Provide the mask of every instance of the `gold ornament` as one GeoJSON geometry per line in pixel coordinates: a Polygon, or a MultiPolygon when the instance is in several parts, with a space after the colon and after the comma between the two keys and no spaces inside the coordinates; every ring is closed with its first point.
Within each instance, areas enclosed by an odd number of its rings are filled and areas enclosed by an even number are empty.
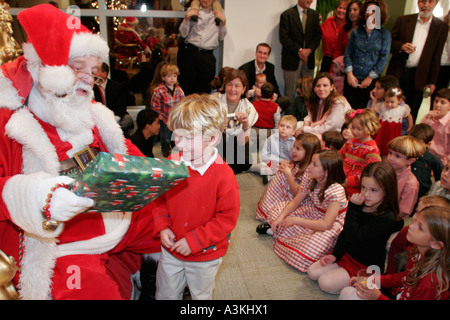
{"type": "Polygon", "coordinates": [[[20,46],[17,42],[12,35],[13,35],[12,22],[13,20],[11,15],[9,12],[9,5],[2,0],[0,0],[0,65],[7,62],[14,60],[22,54],[22,50],[20,46]]]}
{"type": "Polygon", "coordinates": [[[8,256],[0,249],[0,300],[16,300],[19,298],[19,294],[11,282],[14,277],[16,272],[18,269],[16,262],[12,256],[8,256]]]}

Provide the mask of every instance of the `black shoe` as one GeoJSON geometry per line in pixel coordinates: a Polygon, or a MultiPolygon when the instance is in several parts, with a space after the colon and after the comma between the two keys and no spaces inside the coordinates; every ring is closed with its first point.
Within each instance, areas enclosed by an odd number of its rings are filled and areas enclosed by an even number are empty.
{"type": "Polygon", "coordinates": [[[271,228],[270,223],[269,225],[266,221],[266,223],[262,223],[257,226],[256,231],[259,234],[268,234],[268,230],[272,229],[271,228]]]}
{"type": "Polygon", "coordinates": [[[215,20],[215,22],[216,26],[220,26],[220,25],[222,22],[222,20],[216,17],[215,20]]]}
{"type": "Polygon", "coordinates": [[[198,16],[196,15],[192,15],[190,18],[190,20],[194,22],[198,22],[198,16]]]}
{"type": "Polygon", "coordinates": [[[267,185],[268,183],[268,176],[267,175],[263,175],[262,180],[263,185],[267,185]]]}
{"type": "Polygon", "coordinates": [[[171,154],[171,150],[167,150],[169,151],[162,151],[163,156],[166,158],[170,156],[171,154]]]}

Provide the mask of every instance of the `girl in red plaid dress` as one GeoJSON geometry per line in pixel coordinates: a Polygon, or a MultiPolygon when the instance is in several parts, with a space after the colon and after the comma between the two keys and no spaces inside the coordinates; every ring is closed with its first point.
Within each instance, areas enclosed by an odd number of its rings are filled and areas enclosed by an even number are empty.
{"type": "Polygon", "coordinates": [[[310,133],[303,133],[296,137],[291,154],[291,161],[283,161],[280,166],[275,176],[270,182],[259,201],[256,210],[256,219],[265,222],[256,229],[263,231],[257,233],[265,233],[271,228],[266,222],[271,209],[274,205],[280,202],[292,200],[297,192],[299,187],[300,182],[305,172],[311,161],[313,154],[319,150],[321,146],[319,138],[315,135],[310,133]]]}
{"type": "Polygon", "coordinates": [[[274,206],[271,213],[272,221],[268,221],[274,234],[274,252],[291,266],[305,273],[310,265],[333,250],[336,241],[343,228],[348,203],[345,190],[342,185],[345,181],[342,158],[335,150],[319,150],[313,157],[308,170],[309,179],[302,180],[299,190],[293,200],[286,202],[282,202],[274,206]],[[308,196],[310,201],[303,202],[308,196]]]}

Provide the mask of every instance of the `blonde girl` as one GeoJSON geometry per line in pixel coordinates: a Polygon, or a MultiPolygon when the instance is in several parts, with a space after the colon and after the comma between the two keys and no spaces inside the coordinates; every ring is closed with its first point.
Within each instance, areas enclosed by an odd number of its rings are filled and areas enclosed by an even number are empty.
{"type": "Polygon", "coordinates": [[[402,103],[404,99],[404,95],[401,89],[396,87],[387,90],[384,101],[374,105],[373,108],[378,115],[381,125],[381,127],[375,138],[376,142],[381,153],[384,157],[388,152],[387,143],[391,140],[401,135],[402,124],[403,118],[408,118],[409,128],[412,128],[412,119],[410,107],[406,104],[402,103]]]}
{"type": "Polygon", "coordinates": [[[381,160],[380,152],[376,142],[372,137],[377,133],[381,126],[374,110],[370,109],[359,109],[345,115],[348,117],[353,138],[347,140],[343,147],[339,151],[339,152],[343,158],[344,165],[344,169],[347,179],[347,190],[349,198],[353,193],[359,193],[360,187],[360,176],[363,169],[370,163],[382,161],[381,160]]]}
{"type": "Polygon", "coordinates": [[[270,182],[259,201],[256,210],[256,219],[265,222],[257,227],[257,232],[261,234],[266,234],[270,229],[270,225],[266,222],[273,206],[278,203],[292,200],[298,191],[300,182],[305,173],[307,168],[310,164],[312,158],[315,153],[320,150],[321,144],[319,138],[313,134],[305,133],[299,135],[295,140],[294,145],[291,151],[291,161],[282,161],[276,175],[270,182]]]}
{"type": "MultiPolygon", "coordinates": [[[[446,300],[450,299],[449,285],[449,270],[448,266],[449,256],[449,244],[450,232],[449,228],[450,210],[448,207],[431,206],[424,209],[415,216],[414,223],[410,226],[407,235],[407,239],[415,246],[412,251],[405,271],[394,274],[384,275],[380,275],[380,283],[382,288],[391,288],[394,296],[397,300],[446,300]]],[[[387,300],[389,298],[376,288],[370,289],[366,286],[355,282],[355,287],[347,287],[341,293],[341,299],[387,300]]]]}
{"type": "Polygon", "coordinates": [[[270,215],[272,220],[268,220],[274,235],[274,252],[287,263],[302,272],[306,272],[309,266],[332,250],[343,227],[348,203],[344,187],[342,185],[345,180],[342,159],[338,152],[333,150],[321,150],[313,155],[311,163],[307,171],[308,179],[302,179],[299,189],[294,199],[288,202],[282,202],[274,206],[270,215]]]}

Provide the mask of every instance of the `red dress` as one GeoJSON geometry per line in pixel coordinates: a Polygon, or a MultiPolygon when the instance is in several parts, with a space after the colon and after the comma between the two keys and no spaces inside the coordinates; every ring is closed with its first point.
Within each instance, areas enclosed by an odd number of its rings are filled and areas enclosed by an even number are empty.
{"type": "Polygon", "coordinates": [[[375,140],[382,155],[387,155],[389,151],[387,145],[391,140],[401,135],[401,131],[403,118],[406,118],[410,113],[410,108],[407,104],[400,105],[396,108],[387,108],[383,101],[382,103],[377,103],[374,107],[375,111],[379,114],[379,118],[381,125],[381,127],[375,138],[375,140]]]}

